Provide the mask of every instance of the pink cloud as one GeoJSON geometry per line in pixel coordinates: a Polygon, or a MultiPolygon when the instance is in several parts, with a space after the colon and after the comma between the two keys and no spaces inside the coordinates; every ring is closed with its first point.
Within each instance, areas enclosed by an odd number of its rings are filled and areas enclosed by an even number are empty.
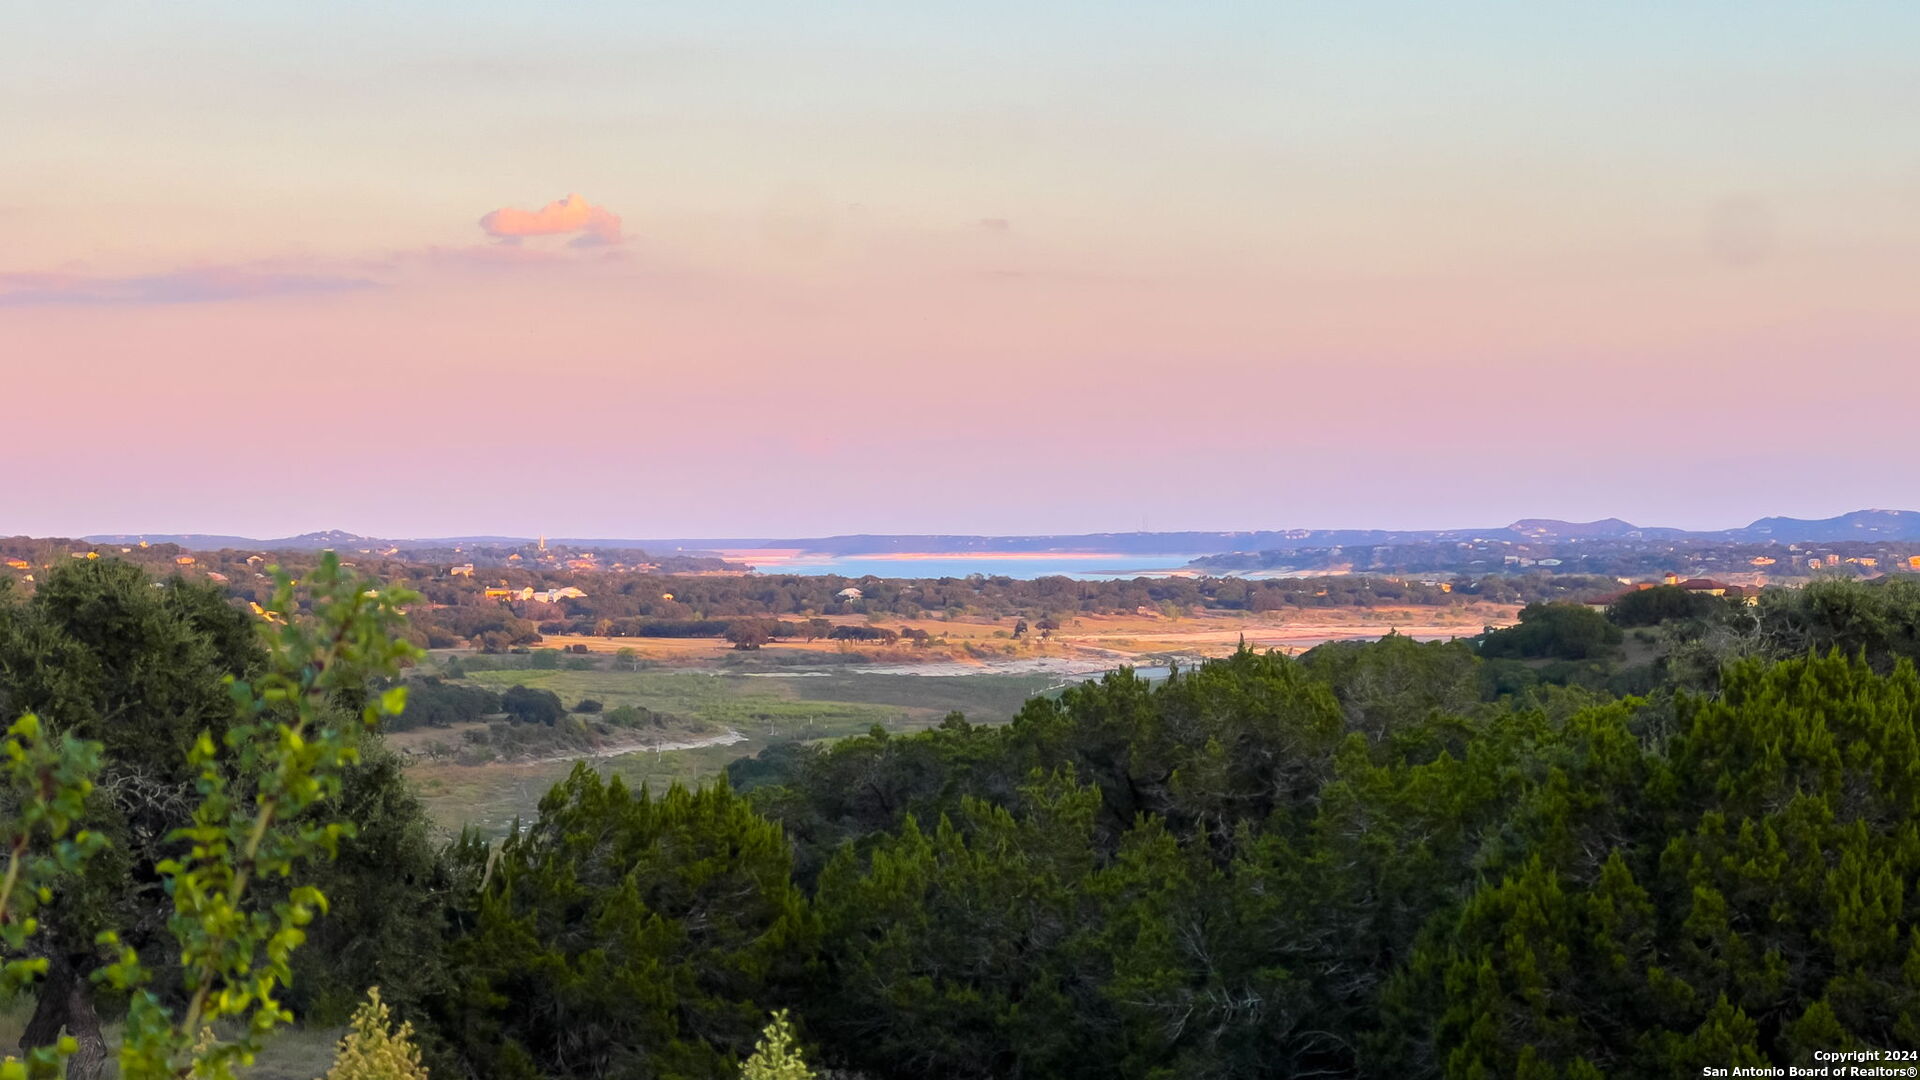
{"type": "Polygon", "coordinates": [[[593,205],[577,194],[570,194],[564,198],[532,211],[506,207],[489,212],[479,220],[480,227],[490,236],[510,241],[530,236],[578,234],[572,243],[579,247],[621,242],[621,218],[606,208],[593,205]]]}

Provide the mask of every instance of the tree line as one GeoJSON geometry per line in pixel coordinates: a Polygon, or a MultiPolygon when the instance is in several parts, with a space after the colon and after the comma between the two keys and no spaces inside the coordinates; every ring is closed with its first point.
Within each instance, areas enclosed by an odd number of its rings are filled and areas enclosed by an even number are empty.
{"type": "MultiPolygon", "coordinates": [[[[1572,575],[1499,575],[1432,583],[1367,577],[1262,580],[1186,578],[1083,581],[1061,577],[1030,580],[995,577],[925,579],[784,575],[674,577],[577,573],[562,576],[588,594],[551,603],[502,601],[485,597],[483,584],[434,577],[431,568],[397,565],[382,568],[395,582],[420,591],[428,602],[414,613],[414,632],[420,644],[436,648],[470,644],[497,651],[536,644],[545,633],[640,637],[725,636],[745,619],[772,624],[775,637],[814,639],[831,636],[824,617],[852,615],[916,618],[1021,616],[1055,622],[1072,616],[1205,611],[1257,613],[1332,607],[1451,606],[1467,602],[1516,603],[1584,598],[1618,589],[1612,580],[1572,575]],[[841,596],[850,587],[861,595],[841,596]]],[[[545,587],[563,578],[520,570],[506,578],[513,587],[545,587]]]]}

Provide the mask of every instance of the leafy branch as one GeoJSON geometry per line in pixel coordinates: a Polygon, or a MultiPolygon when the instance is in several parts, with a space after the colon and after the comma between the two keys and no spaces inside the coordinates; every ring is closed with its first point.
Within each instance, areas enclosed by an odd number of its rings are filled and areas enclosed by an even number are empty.
{"type": "MultiPolygon", "coordinates": [[[[405,689],[398,687],[368,698],[369,679],[394,674],[418,652],[393,634],[415,593],[375,588],[344,570],[335,554],[327,553],[304,583],[275,569],[275,591],[260,630],[268,661],[254,680],[227,679],[236,719],[218,739],[203,730],[189,753],[199,799],[189,825],[170,834],[186,851],[156,864],[174,907],[167,924],[177,944],[187,1000],[178,1015],[147,984],[151,979],[136,951],[108,931],[97,943],[119,949],[118,959],[93,974],[95,980],[132,995],[119,1064],[127,1080],[190,1077],[231,1080],[235,1066],[249,1064],[275,1028],[293,1019],[278,996],[291,978],[290,957],[306,938],[304,927],[327,908],[320,890],[300,885],[266,909],[248,905],[249,889],[265,879],[287,879],[302,865],[334,854],[350,823],[301,818],[307,810],[339,793],[344,772],[358,760],[359,732],[405,709],[405,689]]],[[[100,745],[45,737],[31,715],[17,722],[0,745],[0,776],[18,796],[19,810],[5,826],[11,853],[0,887],[0,938],[16,957],[36,929],[31,910],[50,898],[53,877],[78,868],[105,843],[83,829],[70,838],[100,765],[100,745]],[[44,834],[48,852],[34,855],[34,840],[44,834]]],[[[0,1064],[0,1080],[55,1075],[74,1040],[67,1038],[0,1064]]],[[[46,971],[44,958],[8,962],[0,976],[8,989],[26,985],[46,971]]]]}

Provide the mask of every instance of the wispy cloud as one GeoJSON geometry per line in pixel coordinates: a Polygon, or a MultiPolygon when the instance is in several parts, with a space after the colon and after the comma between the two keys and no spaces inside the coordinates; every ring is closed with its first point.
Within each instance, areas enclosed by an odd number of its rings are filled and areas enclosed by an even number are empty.
{"type": "Polygon", "coordinates": [[[137,275],[99,275],[68,273],[0,273],[0,307],[123,306],[195,304],[283,296],[342,292],[380,287],[378,282],[362,276],[319,272],[293,272],[282,269],[244,266],[198,266],[137,275]]]}
{"type": "Polygon", "coordinates": [[[388,288],[420,273],[499,272],[625,263],[619,216],[574,194],[537,210],[499,209],[480,218],[480,227],[501,243],[427,247],[351,257],[294,256],[240,264],[202,264],[137,273],[105,273],[85,271],[0,271],[0,308],[119,307],[197,304],[318,295],[388,288]],[[574,235],[565,247],[519,244],[521,237],[574,235]],[[599,249],[569,252],[566,247],[599,249]]]}
{"type": "Polygon", "coordinates": [[[488,235],[510,242],[531,236],[577,234],[572,242],[576,247],[616,244],[622,240],[622,223],[619,216],[606,208],[594,205],[577,194],[571,194],[534,211],[506,207],[489,212],[479,220],[479,225],[488,235]]]}

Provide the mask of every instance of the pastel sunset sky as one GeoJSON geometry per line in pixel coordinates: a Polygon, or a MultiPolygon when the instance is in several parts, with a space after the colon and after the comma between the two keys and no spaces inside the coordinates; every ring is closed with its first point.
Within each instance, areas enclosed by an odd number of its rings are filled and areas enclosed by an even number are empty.
{"type": "Polygon", "coordinates": [[[1493,525],[1526,515],[1722,528],[1763,516],[1920,504],[1920,3],[1894,2],[1133,3],[1129,2],[302,3],[7,4],[0,14],[0,533],[180,532],[677,536],[1493,525]]]}

